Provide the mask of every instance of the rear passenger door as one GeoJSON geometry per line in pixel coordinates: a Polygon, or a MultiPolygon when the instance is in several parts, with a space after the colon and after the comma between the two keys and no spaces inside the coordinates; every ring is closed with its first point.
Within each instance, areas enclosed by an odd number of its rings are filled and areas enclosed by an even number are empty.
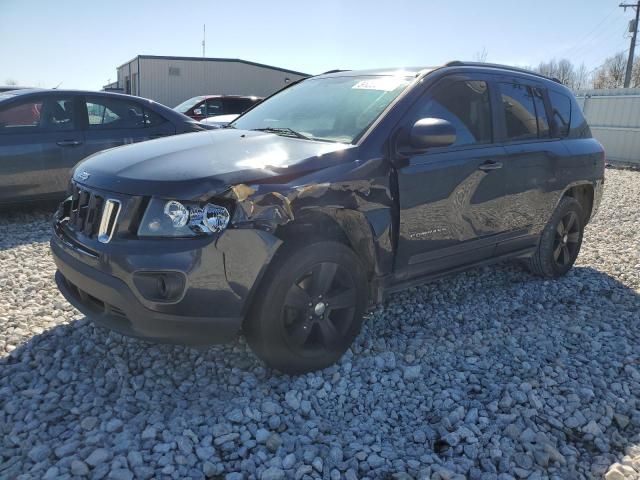
{"type": "Polygon", "coordinates": [[[0,106],[0,203],[45,198],[52,195],[61,195],[66,189],[69,178],[69,171],[82,157],[83,132],[79,130],[78,111],[74,96],[62,94],[48,95],[28,95],[0,106]]]}
{"type": "Polygon", "coordinates": [[[500,134],[508,156],[504,164],[505,194],[502,207],[505,223],[513,235],[510,239],[498,245],[496,255],[536,245],[538,233],[547,221],[555,196],[551,193],[553,189],[559,161],[566,155],[566,149],[562,143],[552,138],[549,125],[546,89],[542,83],[524,81],[519,78],[501,78],[496,84],[499,94],[498,120],[501,125],[500,134]]]}
{"type": "Polygon", "coordinates": [[[141,102],[131,99],[103,96],[85,96],[83,100],[85,119],[85,156],[108,148],[147,140],[175,134],[175,126],[141,102]]]}

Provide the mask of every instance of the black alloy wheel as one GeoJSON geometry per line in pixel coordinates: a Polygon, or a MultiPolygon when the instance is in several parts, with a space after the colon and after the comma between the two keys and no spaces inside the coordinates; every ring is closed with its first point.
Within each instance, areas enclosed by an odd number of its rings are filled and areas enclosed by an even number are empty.
{"type": "Polygon", "coordinates": [[[269,366],[287,374],[299,374],[324,368],[336,362],[350,346],[360,330],[368,300],[368,282],[365,270],[358,256],[348,245],[334,241],[324,240],[309,244],[283,245],[272,262],[255,295],[253,304],[243,326],[246,338],[253,351],[269,366]]]}
{"type": "Polygon", "coordinates": [[[567,273],[572,267],[578,256],[582,243],[584,224],[584,212],[580,203],[572,197],[564,197],[560,201],[554,212],[541,233],[537,249],[529,259],[528,265],[532,273],[547,278],[557,278],[567,273]]]}
{"type": "Polygon", "coordinates": [[[298,278],[287,292],[282,311],[283,329],[286,341],[291,348],[304,356],[322,355],[324,351],[336,351],[339,347],[340,341],[350,329],[357,303],[357,294],[352,276],[340,265],[330,262],[321,262],[298,278]]]}
{"type": "Polygon", "coordinates": [[[578,253],[580,247],[581,233],[579,229],[580,224],[576,211],[569,211],[558,223],[556,228],[553,249],[553,257],[554,261],[559,268],[563,268],[573,263],[578,253]]]}

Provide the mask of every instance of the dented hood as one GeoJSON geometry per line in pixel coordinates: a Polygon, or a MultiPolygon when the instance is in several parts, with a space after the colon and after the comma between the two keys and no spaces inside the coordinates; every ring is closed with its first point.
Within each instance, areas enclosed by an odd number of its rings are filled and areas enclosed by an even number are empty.
{"type": "Polygon", "coordinates": [[[273,184],[279,176],[291,179],[308,171],[320,169],[354,158],[356,146],[344,144],[313,141],[286,137],[264,132],[225,129],[185,134],[114,148],[91,155],[74,169],[74,180],[89,187],[131,195],[153,195],[187,200],[220,193],[239,183],[252,183],[267,179],[273,184]]]}

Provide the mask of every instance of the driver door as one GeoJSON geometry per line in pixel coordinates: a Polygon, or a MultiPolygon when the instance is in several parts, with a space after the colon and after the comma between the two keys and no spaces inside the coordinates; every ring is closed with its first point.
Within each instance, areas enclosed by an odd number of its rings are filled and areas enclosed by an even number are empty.
{"type": "Polygon", "coordinates": [[[495,96],[491,88],[490,77],[470,75],[456,75],[443,78],[430,88],[416,103],[402,121],[401,128],[408,130],[420,118],[438,118],[446,120],[456,128],[456,140],[451,146],[433,148],[423,153],[409,154],[397,171],[400,204],[398,245],[395,263],[396,273],[400,279],[434,273],[477,262],[492,256],[500,234],[507,229],[501,214],[501,203],[505,190],[502,165],[507,151],[501,146],[494,145],[495,124],[492,113],[495,96]]]}

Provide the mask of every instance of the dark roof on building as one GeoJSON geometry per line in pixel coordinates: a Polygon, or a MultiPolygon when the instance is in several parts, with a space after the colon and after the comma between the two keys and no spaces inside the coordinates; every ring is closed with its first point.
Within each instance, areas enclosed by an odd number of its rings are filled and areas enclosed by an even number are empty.
{"type": "Polygon", "coordinates": [[[310,74],[300,72],[264,64],[241,59],[227,58],[199,57],[166,56],[148,55],[139,55],[117,67],[120,68],[138,59],[148,59],[169,60],[192,61],[228,62],[232,62],[241,63],[249,65],[261,67],[286,73],[308,77],[310,74]]]}

